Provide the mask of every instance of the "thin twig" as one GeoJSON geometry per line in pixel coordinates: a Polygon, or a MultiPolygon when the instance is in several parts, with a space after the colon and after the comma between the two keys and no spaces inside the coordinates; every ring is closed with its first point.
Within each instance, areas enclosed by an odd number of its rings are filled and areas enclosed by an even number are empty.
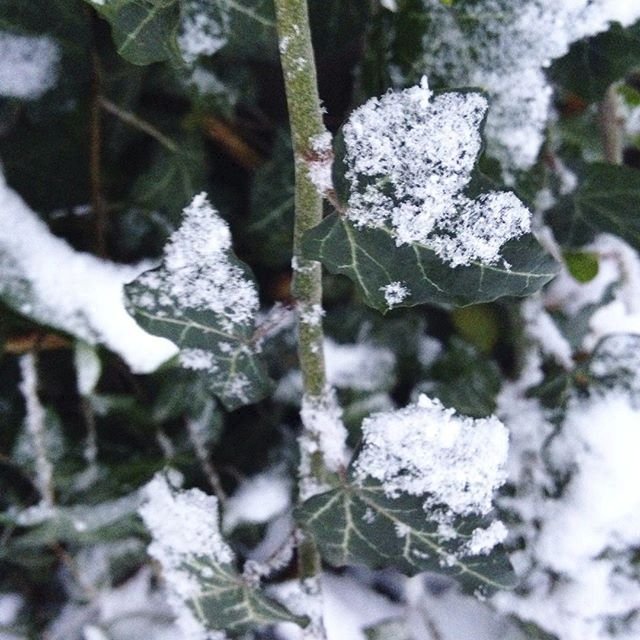
{"type": "Polygon", "coordinates": [[[102,126],[100,102],[101,98],[101,66],[97,52],[93,50],[91,55],[93,72],[92,79],[92,90],[90,114],[90,175],[92,212],[94,217],[96,253],[103,258],[107,256],[107,211],[103,193],[102,170],[102,126]]]}
{"type": "Polygon", "coordinates": [[[104,110],[120,119],[127,124],[147,134],[152,137],[168,150],[175,153],[179,150],[177,143],[165,135],[148,122],[136,115],[118,106],[103,96],[100,98],[100,105],[104,110]]]}
{"type": "Polygon", "coordinates": [[[599,117],[604,155],[607,162],[618,165],[622,164],[623,160],[623,149],[624,145],[623,134],[623,128],[624,122],[620,113],[620,99],[617,92],[617,86],[613,83],[607,90],[599,108],[599,117]]]}

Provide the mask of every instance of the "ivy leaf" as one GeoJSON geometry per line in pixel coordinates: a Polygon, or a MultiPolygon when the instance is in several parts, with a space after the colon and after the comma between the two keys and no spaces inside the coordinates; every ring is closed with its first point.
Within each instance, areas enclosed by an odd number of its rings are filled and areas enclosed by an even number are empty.
{"type": "Polygon", "coordinates": [[[167,338],[179,346],[181,364],[205,375],[209,387],[229,410],[260,400],[270,391],[270,382],[263,364],[258,358],[254,338],[254,315],[258,307],[257,294],[250,270],[231,253],[228,228],[212,209],[202,193],[185,210],[185,219],[166,247],[162,266],[147,272],[125,287],[129,311],[143,328],[153,334],[167,338]]]}
{"type": "Polygon", "coordinates": [[[640,171],[626,167],[600,163],[596,163],[586,166],[580,185],[576,191],[561,200],[548,214],[548,222],[553,229],[559,243],[568,247],[579,247],[589,243],[597,233],[611,233],[617,235],[635,248],[640,250],[640,218],[636,215],[640,205],[640,171]]]}
{"type": "Polygon", "coordinates": [[[612,83],[623,78],[631,70],[640,66],[640,22],[628,29],[614,23],[609,30],[590,38],[581,40],[573,44],[566,56],[554,62],[550,69],[550,76],[555,83],[572,94],[588,102],[598,102],[612,83]]]}
{"type": "Polygon", "coordinates": [[[554,260],[543,251],[532,235],[528,234],[505,245],[501,252],[504,259],[510,266],[486,265],[476,262],[469,265],[452,268],[437,257],[434,251],[418,243],[397,246],[390,232],[383,228],[373,229],[366,228],[356,229],[354,225],[333,213],[305,235],[303,242],[303,250],[307,258],[321,261],[331,272],[346,275],[355,283],[369,305],[384,313],[390,309],[385,292],[392,283],[400,283],[409,293],[397,306],[412,306],[425,303],[462,306],[492,301],[504,296],[526,296],[535,292],[554,277],[559,268],[554,260]]]}
{"type": "Polygon", "coordinates": [[[178,0],[111,0],[106,3],[91,2],[92,6],[106,18],[112,27],[112,34],[118,53],[130,62],[137,65],[144,65],[173,58],[179,58],[177,42],[177,34],[180,22],[180,8],[178,0]]]}
{"type": "Polygon", "coordinates": [[[423,571],[434,571],[454,576],[466,591],[488,595],[496,590],[514,586],[514,574],[504,551],[498,546],[488,555],[464,556],[464,546],[474,529],[488,525],[486,518],[458,518],[453,525],[457,535],[450,540],[438,532],[438,523],[428,519],[423,508],[424,498],[403,494],[389,499],[379,483],[368,479],[365,484],[345,482],[338,488],[312,497],[296,510],[296,518],[314,537],[324,559],[334,566],[343,566],[349,564],[364,564],[373,568],[394,567],[408,575],[414,575],[423,571]]]}
{"type": "Polygon", "coordinates": [[[198,489],[178,490],[170,483],[168,475],[159,472],[145,488],[145,501],[139,512],[153,539],[148,551],[161,565],[180,625],[181,619],[194,627],[193,616],[205,632],[226,631],[235,636],[255,630],[256,626],[286,621],[305,626],[308,622],[307,617],[294,615],[282,606],[265,596],[251,577],[240,575],[234,567],[235,555],[224,540],[219,529],[218,500],[213,496],[206,495],[198,489]],[[189,608],[191,616],[186,616],[179,603],[189,608]]]}
{"type": "Polygon", "coordinates": [[[187,603],[206,630],[213,631],[223,629],[233,636],[239,635],[255,630],[256,626],[262,626],[282,622],[293,622],[303,627],[308,624],[308,617],[295,615],[278,603],[264,595],[259,589],[253,586],[240,576],[231,564],[218,564],[209,557],[200,559],[197,563],[185,564],[184,570],[199,582],[200,595],[187,603]]]}

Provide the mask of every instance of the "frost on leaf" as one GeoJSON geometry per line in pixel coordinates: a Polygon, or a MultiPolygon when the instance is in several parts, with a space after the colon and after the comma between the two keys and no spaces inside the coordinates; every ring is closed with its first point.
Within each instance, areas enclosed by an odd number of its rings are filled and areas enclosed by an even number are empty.
{"type": "Polygon", "coordinates": [[[525,234],[530,227],[530,213],[513,193],[488,192],[474,199],[464,195],[482,144],[480,129],[487,110],[487,101],[481,94],[473,92],[432,94],[424,78],[420,86],[372,99],[353,112],[344,128],[346,177],[350,184],[347,217],[358,227],[389,228],[398,245],[418,243],[430,249],[451,266],[467,265],[474,261],[490,264],[500,261],[500,249],[509,240],[525,234]]]}
{"type": "Polygon", "coordinates": [[[244,581],[234,568],[234,554],[220,534],[217,499],[197,489],[181,491],[172,486],[169,474],[157,474],[145,489],[146,501],[138,510],[152,536],[149,552],[161,565],[170,603],[177,617],[177,622],[186,637],[192,640],[222,640],[225,636],[223,630],[236,634],[279,621],[290,621],[305,625],[306,619],[291,614],[284,608],[264,596],[255,586],[244,581]]]}
{"type": "Polygon", "coordinates": [[[247,268],[234,257],[231,251],[231,237],[227,224],[212,207],[202,192],[185,208],[183,221],[179,229],[173,233],[164,251],[162,267],[143,274],[126,289],[130,305],[137,320],[149,331],[169,338],[180,347],[179,361],[182,366],[206,375],[212,389],[229,409],[258,400],[268,391],[269,383],[261,364],[255,358],[258,348],[253,341],[254,319],[259,307],[258,293],[247,268]]]}

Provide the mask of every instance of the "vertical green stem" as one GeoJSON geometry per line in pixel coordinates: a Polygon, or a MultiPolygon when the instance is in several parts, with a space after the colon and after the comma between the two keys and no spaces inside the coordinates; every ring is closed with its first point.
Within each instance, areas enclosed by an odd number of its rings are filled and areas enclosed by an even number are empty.
{"type": "MultiPolygon", "coordinates": [[[[317,79],[306,0],[275,0],[280,54],[285,83],[295,162],[295,216],[293,258],[293,278],[292,292],[297,304],[298,316],[298,352],[303,381],[305,400],[320,406],[326,393],[326,378],[323,348],[321,264],[307,260],[302,256],[301,247],[302,236],[309,229],[320,223],[322,218],[322,198],[309,176],[308,160],[313,156],[313,140],[325,133],[317,85],[317,79]]],[[[299,572],[304,593],[311,600],[321,598],[319,578],[321,563],[314,541],[309,537],[304,537],[298,544],[299,572]]],[[[305,464],[305,441],[316,438],[309,425],[303,424],[304,432],[301,442],[302,469],[300,481],[301,485],[316,481],[321,484],[326,471],[320,446],[305,464]]],[[[305,632],[305,638],[321,640],[326,637],[318,603],[310,609],[316,612],[305,632]]]]}
{"type": "Polygon", "coordinates": [[[325,132],[317,87],[317,79],[310,32],[306,0],[275,0],[280,51],[285,83],[295,162],[295,218],[293,260],[294,274],[293,293],[298,305],[299,356],[305,393],[313,397],[321,397],[325,389],[326,380],[323,350],[323,332],[321,320],[322,297],[321,266],[318,262],[306,260],[301,256],[301,240],[305,231],[319,224],[322,218],[322,198],[309,176],[307,160],[313,156],[312,141],[325,132]]]}

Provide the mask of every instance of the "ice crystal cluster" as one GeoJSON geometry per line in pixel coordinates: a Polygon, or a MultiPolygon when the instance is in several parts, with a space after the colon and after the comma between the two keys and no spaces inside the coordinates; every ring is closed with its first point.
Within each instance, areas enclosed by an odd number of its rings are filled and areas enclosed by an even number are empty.
{"type": "MultiPolygon", "coordinates": [[[[508,447],[508,432],[498,418],[475,419],[456,415],[454,410],[445,408],[440,402],[421,394],[418,403],[398,411],[375,414],[363,422],[363,447],[355,463],[355,474],[360,480],[370,477],[380,481],[386,493],[391,497],[404,493],[425,497],[424,510],[433,513],[440,510],[445,519],[475,514],[486,515],[491,511],[494,492],[502,485],[506,478],[505,466],[508,447]]],[[[480,547],[482,542],[479,537],[476,542],[480,547]]]]}
{"type": "Polygon", "coordinates": [[[468,197],[464,192],[471,180],[471,174],[482,145],[480,128],[488,107],[486,98],[475,92],[432,94],[424,78],[419,86],[370,100],[353,112],[344,128],[346,151],[347,179],[351,183],[347,217],[359,227],[388,227],[398,244],[419,243],[431,249],[444,261],[455,267],[477,261],[487,264],[498,262],[504,242],[528,232],[531,214],[512,192],[487,192],[475,198],[468,197]]]}
{"type": "Polygon", "coordinates": [[[491,107],[487,121],[487,134],[490,152],[500,160],[506,169],[528,169],[535,161],[544,138],[544,130],[551,112],[552,89],[545,76],[545,69],[552,61],[565,55],[573,42],[606,30],[614,20],[628,26],[640,18],[640,3],[617,0],[573,0],[560,2],[548,0],[485,0],[465,4],[461,9],[447,7],[439,0],[422,0],[431,22],[424,39],[426,69],[444,80],[448,86],[478,86],[489,93],[491,107]]]}
{"type": "Polygon", "coordinates": [[[150,555],[160,563],[168,591],[169,601],[176,614],[178,623],[189,640],[207,640],[218,636],[207,634],[186,603],[202,595],[202,586],[198,576],[206,577],[209,564],[225,565],[233,561],[233,553],[222,537],[219,529],[218,500],[197,489],[178,491],[173,487],[166,475],[157,474],[145,489],[146,501],[138,510],[153,538],[148,550],[150,555]]]}
{"type": "MultiPolygon", "coordinates": [[[[136,299],[136,305],[162,315],[163,311],[157,308],[157,303],[172,308],[172,313],[188,310],[210,311],[218,315],[225,326],[230,330],[233,325],[246,325],[252,322],[259,305],[258,297],[255,286],[245,275],[244,271],[228,259],[231,248],[231,235],[226,223],[211,206],[205,193],[200,193],[185,207],[183,221],[179,229],[173,233],[164,250],[163,272],[151,271],[144,274],[137,281],[145,288],[162,291],[157,300],[152,296],[141,296],[136,299]]],[[[191,354],[189,357],[196,367],[200,367],[202,354],[191,354]]]]}

